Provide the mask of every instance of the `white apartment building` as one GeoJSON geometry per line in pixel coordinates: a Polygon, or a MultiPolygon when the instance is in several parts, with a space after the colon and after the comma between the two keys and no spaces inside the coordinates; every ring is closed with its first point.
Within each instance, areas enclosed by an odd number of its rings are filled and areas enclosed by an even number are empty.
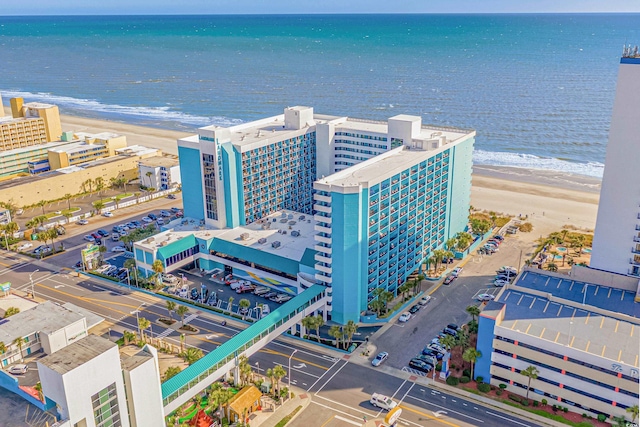
{"type": "Polygon", "coordinates": [[[636,49],[626,48],[621,59],[609,136],[604,173],[590,266],[594,268],[632,276],[640,277],[640,180],[637,175],[640,150],[640,58],[636,49]]]}
{"type": "Polygon", "coordinates": [[[179,161],[173,158],[161,156],[156,156],[143,159],[139,163],[139,174],[141,185],[158,190],[166,190],[175,187],[181,183],[181,179],[179,161]]]}

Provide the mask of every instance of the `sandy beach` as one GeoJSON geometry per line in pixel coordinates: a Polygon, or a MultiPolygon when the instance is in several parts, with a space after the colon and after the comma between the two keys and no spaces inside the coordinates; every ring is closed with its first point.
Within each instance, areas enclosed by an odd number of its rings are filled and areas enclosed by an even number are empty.
{"type": "MultiPolygon", "coordinates": [[[[557,172],[528,169],[490,166],[475,166],[473,172],[471,203],[474,208],[517,216],[521,214],[530,216],[528,220],[534,225],[534,230],[530,235],[531,239],[559,230],[565,225],[572,225],[583,230],[592,230],[595,225],[599,197],[600,181],[594,178],[557,172]]],[[[119,122],[61,115],[62,127],[63,131],[82,131],[91,133],[110,132],[126,135],[128,145],[142,145],[158,148],[169,154],[177,154],[177,139],[190,135],[189,133],[125,124],[119,122]]],[[[10,116],[10,112],[5,106],[5,110],[10,116]]]]}

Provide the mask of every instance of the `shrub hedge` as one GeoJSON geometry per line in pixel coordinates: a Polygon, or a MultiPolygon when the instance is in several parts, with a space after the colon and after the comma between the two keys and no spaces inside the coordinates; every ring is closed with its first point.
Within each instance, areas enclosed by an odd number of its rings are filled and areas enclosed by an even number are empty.
{"type": "Polygon", "coordinates": [[[462,376],[461,378],[460,376],[459,382],[463,384],[470,382],[470,378],[467,376],[462,376]]]}
{"type": "Polygon", "coordinates": [[[491,386],[488,384],[484,383],[480,383],[477,387],[479,391],[486,393],[490,391],[491,390],[491,386]]]}
{"type": "Polygon", "coordinates": [[[456,377],[450,375],[448,378],[447,376],[446,383],[449,385],[455,386],[459,384],[459,379],[456,377]]]}

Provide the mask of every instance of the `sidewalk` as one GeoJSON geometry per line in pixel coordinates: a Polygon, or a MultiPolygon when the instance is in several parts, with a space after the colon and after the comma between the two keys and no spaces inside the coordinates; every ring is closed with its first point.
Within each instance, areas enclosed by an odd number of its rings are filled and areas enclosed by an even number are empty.
{"type": "Polygon", "coordinates": [[[273,411],[262,411],[252,414],[250,418],[250,425],[253,427],[274,427],[284,418],[301,406],[300,410],[296,414],[288,423],[287,425],[292,425],[292,420],[302,413],[311,402],[311,394],[304,391],[304,390],[292,387],[292,392],[294,393],[294,397],[273,411]]]}

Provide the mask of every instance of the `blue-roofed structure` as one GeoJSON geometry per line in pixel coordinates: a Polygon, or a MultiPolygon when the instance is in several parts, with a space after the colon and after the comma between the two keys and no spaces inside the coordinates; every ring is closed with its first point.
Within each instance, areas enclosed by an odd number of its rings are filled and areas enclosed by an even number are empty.
{"type": "Polygon", "coordinates": [[[477,349],[483,354],[476,363],[476,373],[496,385],[507,384],[509,390],[524,395],[527,384],[520,372],[532,365],[538,369],[538,378],[531,381],[534,399],[558,400],[561,406],[577,407],[576,411],[592,414],[620,415],[627,408],[636,404],[639,398],[640,358],[640,321],[638,314],[640,303],[634,302],[635,293],[620,289],[577,281],[568,276],[526,268],[514,283],[503,288],[495,300],[486,304],[480,314],[477,349]]]}

